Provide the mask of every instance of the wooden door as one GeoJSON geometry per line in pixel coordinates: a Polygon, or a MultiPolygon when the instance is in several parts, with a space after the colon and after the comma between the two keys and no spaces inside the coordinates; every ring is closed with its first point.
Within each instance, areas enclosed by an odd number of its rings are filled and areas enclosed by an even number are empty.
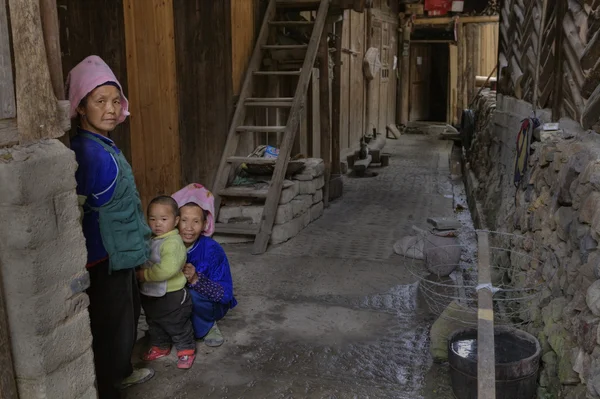
{"type": "Polygon", "coordinates": [[[429,119],[430,82],[431,64],[431,46],[424,44],[416,44],[411,47],[410,62],[410,88],[409,121],[421,121],[429,119]]]}

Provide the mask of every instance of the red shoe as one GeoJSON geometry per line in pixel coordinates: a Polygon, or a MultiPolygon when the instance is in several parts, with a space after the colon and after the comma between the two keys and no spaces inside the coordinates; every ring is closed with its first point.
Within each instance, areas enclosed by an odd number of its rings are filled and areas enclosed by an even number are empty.
{"type": "Polygon", "coordinates": [[[169,355],[171,351],[171,348],[167,348],[165,349],[154,346],[153,346],[142,356],[142,360],[147,361],[151,361],[156,360],[160,358],[165,357],[169,355]]]}
{"type": "Polygon", "coordinates": [[[190,350],[186,350],[178,351],[177,356],[178,354],[178,360],[177,367],[180,369],[190,369],[192,366],[194,362],[195,358],[195,350],[191,349],[190,350]]]}

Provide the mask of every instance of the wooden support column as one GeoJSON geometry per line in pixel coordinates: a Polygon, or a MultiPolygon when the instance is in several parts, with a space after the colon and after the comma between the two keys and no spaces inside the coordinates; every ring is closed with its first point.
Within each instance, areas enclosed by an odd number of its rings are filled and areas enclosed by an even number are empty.
{"type": "MultiPolygon", "coordinates": [[[[42,20],[42,27],[51,83],[55,97],[59,100],[65,100],[65,92],[63,70],[61,55],[59,25],[57,4],[56,0],[40,0],[40,9],[42,20]]],[[[69,135],[65,134],[60,137],[61,142],[69,147],[69,135]]],[[[69,109],[69,103],[62,104],[69,109]]]]}
{"type": "Polygon", "coordinates": [[[552,120],[557,121],[561,118],[563,95],[563,68],[564,52],[563,45],[565,33],[562,22],[566,12],[566,0],[562,0],[557,3],[556,19],[557,23],[555,24],[556,34],[554,49],[555,49],[554,70],[554,83],[552,109],[552,120]]]}
{"type": "Polygon", "coordinates": [[[324,206],[327,207],[329,200],[329,185],[331,170],[331,136],[330,99],[329,72],[328,34],[331,30],[331,24],[327,24],[324,29],[320,40],[318,54],[319,62],[319,66],[320,120],[321,135],[320,140],[321,157],[323,160],[325,167],[324,179],[325,183],[323,190],[323,198],[324,206]]]}
{"type": "Polygon", "coordinates": [[[407,125],[409,118],[410,94],[410,46],[411,26],[408,19],[403,28],[402,42],[400,45],[400,69],[401,67],[400,76],[400,80],[401,82],[399,91],[400,95],[399,96],[400,108],[399,119],[398,121],[400,125],[407,125]]]}
{"type": "Polygon", "coordinates": [[[342,41],[343,17],[340,22],[336,23],[334,31],[336,36],[335,39],[335,46],[332,91],[332,130],[331,151],[332,155],[331,160],[331,175],[339,175],[341,172],[341,162],[340,158],[341,154],[340,142],[341,126],[341,120],[340,116],[341,106],[341,67],[342,59],[341,55],[342,49],[342,41]]]}
{"type": "Polygon", "coordinates": [[[60,111],[59,105],[53,91],[44,42],[40,11],[40,5],[38,1],[8,0],[10,12],[16,75],[15,79],[17,111],[17,121],[20,143],[25,144],[48,138],[57,138],[64,134],[64,123],[60,111]]]}
{"type": "MultiPolygon", "coordinates": [[[[477,371],[478,393],[478,398],[495,399],[495,383],[494,318],[492,294],[491,289],[484,288],[478,290],[478,332],[477,345],[478,351],[477,355],[478,361],[477,371]]],[[[491,273],[490,262],[489,241],[487,232],[478,232],[478,284],[481,286],[491,286],[491,273]]]]}
{"type": "MultiPolygon", "coordinates": [[[[0,275],[0,399],[17,399],[18,396],[12,359],[10,337],[7,317],[2,289],[2,279],[0,275]]],[[[2,6],[1,1],[0,6],[2,6]]]]}
{"type": "Polygon", "coordinates": [[[8,25],[8,19],[6,11],[6,4],[5,0],[0,0],[0,148],[6,146],[13,145],[18,143],[18,133],[16,123],[16,108],[14,86],[14,81],[11,62],[11,55],[8,25]]]}

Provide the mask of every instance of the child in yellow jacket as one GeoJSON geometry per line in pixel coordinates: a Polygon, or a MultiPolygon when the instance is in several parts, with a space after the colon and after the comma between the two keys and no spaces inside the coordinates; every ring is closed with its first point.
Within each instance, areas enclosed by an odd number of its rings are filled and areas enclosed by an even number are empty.
{"type": "Polygon", "coordinates": [[[177,367],[181,369],[190,369],[194,361],[196,344],[193,329],[191,322],[192,303],[190,295],[185,287],[187,281],[182,271],[187,258],[187,250],[176,228],[179,221],[179,210],[176,202],[169,196],[160,196],[153,199],[148,206],[148,222],[153,234],[151,249],[150,261],[137,271],[137,277],[140,282],[141,301],[149,328],[148,333],[151,346],[143,357],[143,361],[151,361],[169,355],[172,343],[176,346],[178,358],[177,367]]]}

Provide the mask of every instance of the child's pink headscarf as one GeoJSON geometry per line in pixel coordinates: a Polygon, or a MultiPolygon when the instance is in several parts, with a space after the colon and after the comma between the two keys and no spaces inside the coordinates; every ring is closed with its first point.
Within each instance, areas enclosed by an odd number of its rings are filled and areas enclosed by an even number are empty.
{"type": "Polygon", "coordinates": [[[180,208],[190,202],[196,204],[208,213],[205,228],[202,234],[209,237],[213,234],[215,229],[214,210],[214,195],[200,184],[196,183],[192,183],[172,195],[180,208]]]}
{"type": "Polygon", "coordinates": [[[130,114],[128,110],[128,101],[123,92],[122,87],[109,67],[99,56],[93,55],[87,57],[77,65],[69,72],[66,83],[66,87],[70,104],[70,117],[74,119],[77,115],[77,108],[85,97],[97,87],[109,82],[116,84],[121,92],[121,98],[122,112],[117,123],[122,123],[126,118],[130,114]]]}

